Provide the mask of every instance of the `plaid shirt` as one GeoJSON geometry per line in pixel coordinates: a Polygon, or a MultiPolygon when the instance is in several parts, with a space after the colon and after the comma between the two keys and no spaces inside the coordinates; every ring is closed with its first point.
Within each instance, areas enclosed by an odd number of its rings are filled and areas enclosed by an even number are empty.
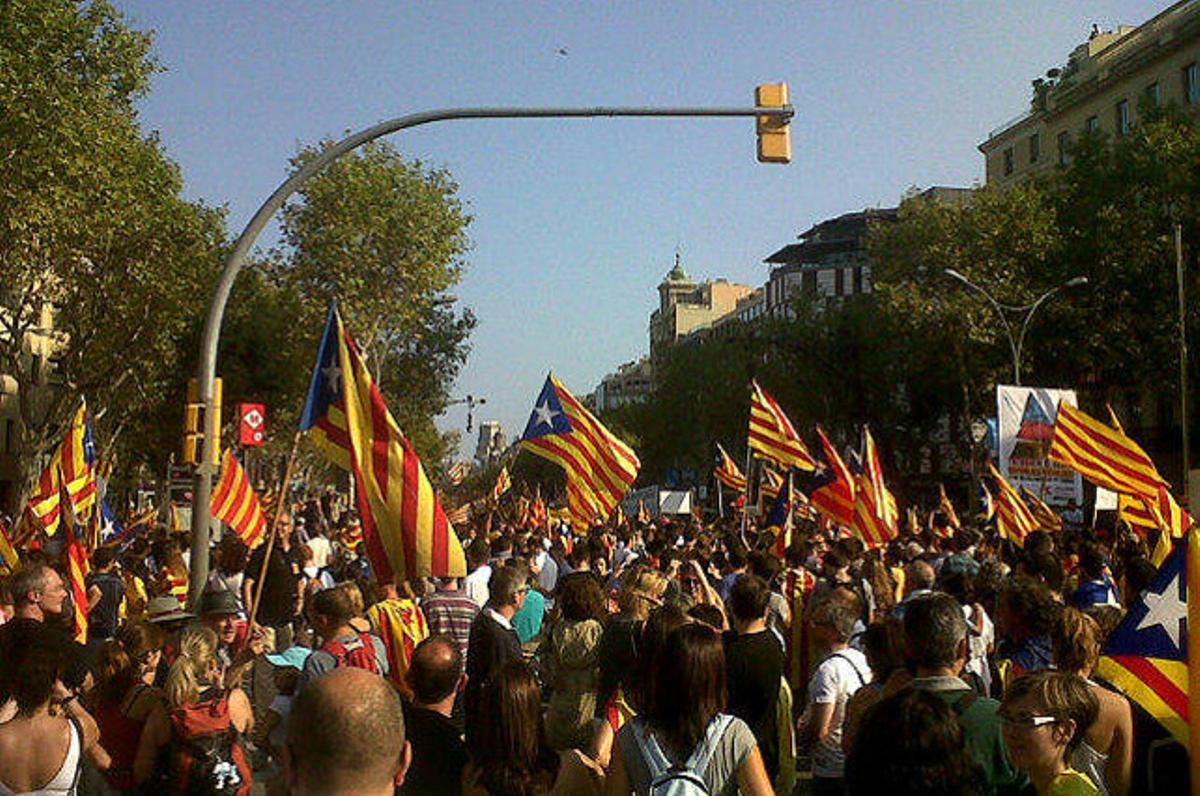
{"type": "Polygon", "coordinates": [[[424,599],[420,604],[431,634],[446,634],[453,638],[458,644],[464,659],[467,655],[471,626],[480,609],[478,605],[461,590],[438,589],[434,594],[424,599]]]}

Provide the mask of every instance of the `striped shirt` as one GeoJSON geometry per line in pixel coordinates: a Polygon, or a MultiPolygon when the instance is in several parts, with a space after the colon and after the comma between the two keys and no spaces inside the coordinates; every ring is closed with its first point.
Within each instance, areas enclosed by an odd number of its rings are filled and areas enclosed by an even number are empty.
{"type": "Polygon", "coordinates": [[[431,634],[446,634],[453,638],[458,644],[465,660],[467,653],[472,623],[480,610],[479,606],[462,590],[438,589],[434,594],[421,601],[421,608],[431,634]]]}

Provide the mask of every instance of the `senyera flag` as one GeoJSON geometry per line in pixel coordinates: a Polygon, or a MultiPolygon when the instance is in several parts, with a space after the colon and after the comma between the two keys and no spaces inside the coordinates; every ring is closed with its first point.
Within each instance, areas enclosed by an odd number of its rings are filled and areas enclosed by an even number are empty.
{"type": "Polygon", "coordinates": [[[718,442],[717,447],[717,463],[713,472],[714,477],[721,483],[733,490],[740,492],[745,490],[746,480],[736,463],[718,442]]]}
{"type": "Polygon", "coordinates": [[[224,454],[219,480],[211,499],[211,514],[232,528],[243,543],[253,550],[265,539],[267,522],[259,500],[244,470],[229,448],[224,454]]]}
{"type": "Polygon", "coordinates": [[[584,530],[594,522],[606,520],[634,481],[640,468],[640,461],[631,448],[604,427],[551,373],[547,378],[526,427],[522,440],[522,447],[563,467],[567,477],[567,503],[572,524],[579,530],[584,530]]]}
{"type": "Polygon", "coordinates": [[[748,437],[748,446],[757,454],[778,464],[786,470],[793,467],[806,471],[815,469],[816,464],[791,422],[774,398],[767,394],[756,382],[752,381],[748,437]]]}
{"type": "Polygon", "coordinates": [[[355,480],[357,504],[363,528],[363,541],[375,575],[382,584],[401,578],[458,577],[467,574],[463,548],[434,492],[418,457],[391,415],[334,303],[330,308],[300,425],[331,461],[350,471],[355,480]]]}

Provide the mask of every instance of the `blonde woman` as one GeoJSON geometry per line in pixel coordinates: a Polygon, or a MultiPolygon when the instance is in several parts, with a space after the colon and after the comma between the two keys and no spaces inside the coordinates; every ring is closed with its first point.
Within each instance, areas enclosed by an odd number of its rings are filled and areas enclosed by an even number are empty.
{"type": "Polygon", "coordinates": [[[207,792],[245,796],[251,790],[252,774],[240,744],[240,738],[248,734],[253,726],[252,708],[244,692],[238,688],[224,690],[216,653],[218,642],[215,632],[205,626],[186,630],[179,643],[179,655],[169,671],[165,686],[168,713],[153,714],[145,727],[134,766],[134,777],[139,784],[151,784],[157,792],[176,794],[207,792]]]}
{"type": "Polygon", "coordinates": [[[1102,644],[1100,627],[1093,618],[1077,609],[1064,608],[1052,634],[1054,664],[1058,670],[1075,675],[1084,680],[1098,701],[1098,715],[1090,725],[1081,729],[1083,739],[1073,753],[1071,763],[1074,768],[1088,775],[1102,792],[1114,796],[1124,796],[1129,791],[1132,774],[1133,744],[1132,710],[1127,698],[1094,682],[1090,678],[1098,663],[1102,644]]]}

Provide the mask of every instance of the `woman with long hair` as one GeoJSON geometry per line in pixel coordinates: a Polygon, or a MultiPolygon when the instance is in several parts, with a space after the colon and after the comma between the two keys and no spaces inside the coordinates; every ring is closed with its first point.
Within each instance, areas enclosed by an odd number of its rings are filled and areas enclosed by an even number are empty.
{"type": "Polygon", "coordinates": [[[744,722],[723,712],[727,701],[724,652],[720,634],[705,624],[690,622],[672,631],[655,657],[653,683],[642,712],[623,726],[617,735],[605,791],[610,796],[647,793],[652,783],[672,778],[700,779],[709,793],[766,796],[774,793],[753,733],[744,722]]]}
{"type": "Polygon", "coordinates": [[[1052,635],[1054,663],[1058,670],[1076,675],[1083,680],[1098,700],[1098,716],[1091,725],[1081,729],[1083,737],[1072,756],[1071,763],[1074,768],[1088,775],[1104,793],[1123,796],[1129,791],[1132,773],[1133,747],[1133,721],[1130,703],[1126,697],[1100,685],[1090,679],[1098,663],[1101,646],[1100,627],[1092,617],[1074,608],[1068,607],[1063,609],[1052,635]]]}
{"type": "Polygon", "coordinates": [[[133,623],[125,626],[117,636],[102,647],[97,660],[97,685],[94,691],[94,713],[100,732],[102,745],[112,758],[112,764],[104,775],[109,787],[118,792],[133,792],[136,787],[133,769],[144,729],[151,716],[165,713],[165,694],[153,685],[165,641],[165,635],[161,629],[148,623],[133,623]]]}
{"type": "Polygon", "coordinates": [[[69,664],[67,650],[61,636],[40,622],[27,619],[18,619],[6,624],[0,649],[0,704],[16,712],[0,725],[0,794],[42,793],[74,796],[85,756],[101,771],[108,767],[109,758],[98,743],[99,732],[90,714],[81,706],[78,696],[64,686],[63,679],[69,664]]]}
{"type": "Polygon", "coordinates": [[[850,796],[872,796],[883,793],[905,796],[971,796],[987,792],[984,773],[965,746],[963,728],[952,707],[933,693],[919,689],[905,688],[879,702],[867,712],[856,734],[846,762],[846,785],[850,796]]]}
{"type": "Polygon", "coordinates": [[[169,671],[165,687],[168,711],[152,714],[146,723],[134,765],[134,777],[138,784],[148,784],[157,771],[164,778],[152,784],[156,791],[173,794],[214,791],[246,796],[252,785],[252,774],[240,744],[240,738],[248,735],[253,726],[252,710],[245,693],[238,688],[224,690],[216,653],[218,640],[214,631],[205,626],[186,630],[179,641],[179,654],[169,671]],[[165,747],[167,751],[165,766],[160,765],[159,757],[165,747]]]}
{"type": "Polygon", "coordinates": [[[480,725],[469,750],[470,760],[463,772],[463,796],[573,796],[600,793],[601,772],[598,766],[577,750],[555,752],[546,742],[541,709],[541,691],[531,669],[523,660],[514,660],[505,664],[490,677],[483,690],[480,715],[488,717],[480,725]]]}
{"type": "Polygon", "coordinates": [[[592,736],[592,719],[595,713],[599,680],[598,662],[600,642],[607,616],[607,599],[599,581],[589,573],[571,573],[560,580],[557,589],[557,620],[551,625],[539,650],[544,679],[550,692],[549,705],[546,717],[547,739],[553,749],[585,748],[592,736]]]}

